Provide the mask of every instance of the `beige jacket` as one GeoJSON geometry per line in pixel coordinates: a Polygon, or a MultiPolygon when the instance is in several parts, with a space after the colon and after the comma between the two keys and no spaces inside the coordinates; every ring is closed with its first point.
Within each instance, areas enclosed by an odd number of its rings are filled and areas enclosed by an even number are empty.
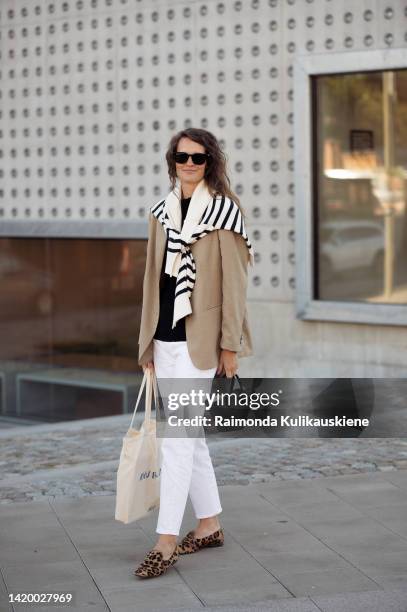
{"type": "MultiPolygon", "coordinates": [[[[206,236],[193,243],[190,247],[196,266],[196,280],[191,296],[192,313],[185,318],[186,337],[189,354],[194,365],[200,369],[209,369],[218,365],[221,348],[236,351],[238,357],[253,355],[252,341],[248,322],[246,300],[249,255],[245,240],[234,231],[220,229],[212,231],[206,236]]],[[[159,317],[159,284],[166,243],[166,234],[162,224],[150,213],[146,265],[143,286],[143,298],[139,342],[139,365],[153,361],[153,340],[159,317]]]]}

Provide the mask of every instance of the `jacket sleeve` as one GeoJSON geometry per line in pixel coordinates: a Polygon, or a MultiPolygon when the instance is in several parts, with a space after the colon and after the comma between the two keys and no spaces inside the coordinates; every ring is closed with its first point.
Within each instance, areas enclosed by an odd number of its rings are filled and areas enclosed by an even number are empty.
{"type": "Polygon", "coordinates": [[[221,255],[222,271],[222,323],[220,345],[221,349],[227,349],[231,351],[239,352],[242,347],[242,334],[243,324],[246,307],[246,295],[247,291],[249,254],[244,238],[232,230],[218,230],[221,255]]]}
{"type": "Polygon", "coordinates": [[[155,244],[153,228],[155,218],[150,211],[149,219],[146,261],[143,282],[143,290],[142,307],[139,337],[139,355],[138,364],[141,365],[153,360],[153,344],[152,340],[144,350],[142,355],[140,352],[141,348],[140,345],[143,341],[143,334],[145,331],[148,317],[151,315],[150,310],[149,297],[150,293],[149,280],[149,273],[154,264],[155,248],[155,244]]]}

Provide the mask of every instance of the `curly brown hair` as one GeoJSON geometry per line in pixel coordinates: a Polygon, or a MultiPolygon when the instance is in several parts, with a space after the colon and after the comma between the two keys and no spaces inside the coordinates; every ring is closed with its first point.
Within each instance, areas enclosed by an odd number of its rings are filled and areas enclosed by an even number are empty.
{"type": "Polygon", "coordinates": [[[204,179],[208,187],[209,192],[214,196],[216,195],[227,196],[237,204],[243,216],[245,216],[244,211],[236,194],[231,190],[230,181],[227,172],[227,160],[216,137],[210,132],[203,129],[190,127],[180,131],[171,138],[166,154],[166,158],[168,166],[168,173],[171,184],[171,189],[174,189],[177,179],[175,157],[177,150],[178,143],[181,138],[185,137],[200,144],[205,148],[205,152],[210,156],[206,163],[204,179]]]}

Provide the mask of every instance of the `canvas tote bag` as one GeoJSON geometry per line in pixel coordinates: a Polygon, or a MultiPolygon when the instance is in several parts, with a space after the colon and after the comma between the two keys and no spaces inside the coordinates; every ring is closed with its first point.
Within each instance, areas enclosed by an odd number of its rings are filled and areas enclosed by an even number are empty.
{"type": "Polygon", "coordinates": [[[130,426],[123,440],[117,475],[117,481],[115,519],[127,524],[140,519],[159,506],[160,478],[160,446],[161,438],[156,438],[156,419],[151,419],[151,406],[153,394],[155,399],[156,417],[158,413],[158,392],[156,374],[146,367],[130,426]],[[146,395],[145,406],[145,418],[139,430],[133,428],[134,419],[144,387],[146,395]]]}

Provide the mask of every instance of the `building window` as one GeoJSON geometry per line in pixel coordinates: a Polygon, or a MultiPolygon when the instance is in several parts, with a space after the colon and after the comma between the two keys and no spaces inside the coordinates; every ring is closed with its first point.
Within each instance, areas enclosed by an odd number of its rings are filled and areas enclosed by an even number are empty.
{"type": "Polygon", "coordinates": [[[396,51],[388,56],[368,52],[337,54],[323,58],[299,58],[296,67],[296,178],[297,302],[297,314],[300,318],[372,323],[407,324],[407,70],[401,55],[396,51]]]}
{"type": "Polygon", "coordinates": [[[142,371],[138,364],[138,341],[146,251],[146,239],[133,239],[0,237],[0,278],[1,282],[0,303],[0,418],[17,418],[33,422],[39,421],[48,422],[88,418],[133,411],[142,371]]]}
{"type": "Polygon", "coordinates": [[[315,164],[316,179],[315,206],[315,239],[317,254],[315,261],[315,298],[324,300],[355,301],[394,304],[407,304],[407,217],[406,213],[407,179],[407,70],[398,70],[313,77],[314,110],[316,123],[315,164]]]}

